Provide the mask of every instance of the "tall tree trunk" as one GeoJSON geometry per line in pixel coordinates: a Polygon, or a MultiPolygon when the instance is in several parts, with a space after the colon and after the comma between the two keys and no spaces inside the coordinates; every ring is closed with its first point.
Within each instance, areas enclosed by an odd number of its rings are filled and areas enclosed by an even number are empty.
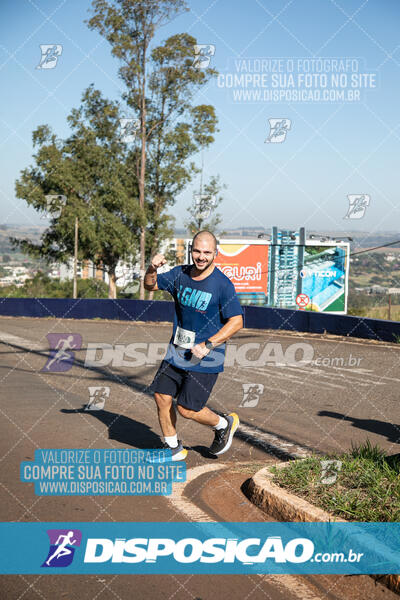
{"type": "MultiPolygon", "coordinates": [[[[142,88],[141,92],[142,96],[141,101],[141,159],[139,185],[139,203],[143,217],[145,201],[145,183],[146,161],[146,78],[146,45],[143,52],[143,71],[142,88]]],[[[140,299],[144,301],[145,295],[144,283],[145,267],[145,225],[142,224],[140,234],[140,299]]]]}
{"type": "Polygon", "coordinates": [[[75,219],[74,240],[74,250],[73,273],[73,298],[76,299],[77,297],[77,273],[78,251],[78,218],[76,215],[75,219]]]}
{"type": "Polygon", "coordinates": [[[116,291],[116,278],[115,269],[113,269],[108,272],[109,278],[109,293],[108,295],[109,299],[116,299],[117,296],[116,291]]]}

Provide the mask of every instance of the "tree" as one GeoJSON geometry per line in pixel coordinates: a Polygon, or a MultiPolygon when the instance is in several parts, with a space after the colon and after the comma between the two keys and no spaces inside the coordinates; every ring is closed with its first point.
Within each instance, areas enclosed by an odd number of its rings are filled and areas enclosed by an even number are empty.
{"type": "Polygon", "coordinates": [[[212,176],[209,181],[204,187],[201,182],[199,193],[195,193],[193,203],[188,209],[189,217],[184,224],[192,236],[199,231],[205,229],[214,233],[216,232],[218,225],[222,222],[222,218],[219,213],[215,213],[211,216],[214,211],[221,203],[223,199],[219,194],[226,186],[221,184],[218,176],[212,176]]]}
{"type": "Polygon", "coordinates": [[[139,203],[142,219],[140,227],[140,299],[144,298],[144,272],[147,253],[156,247],[165,231],[165,208],[174,202],[174,196],[190,181],[196,166],[185,164],[189,157],[200,149],[201,145],[207,145],[213,141],[212,134],[215,130],[216,119],[213,107],[207,105],[192,106],[193,96],[216,72],[210,68],[198,69],[193,66],[195,39],[187,34],[172,35],[161,45],[150,50],[151,43],[158,29],[187,8],[184,0],[117,0],[110,2],[103,0],[92,0],[93,16],[88,22],[89,27],[96,30],[108,40],[112,47],[112,54],[123,63],[118,72],[127,87],[123,99],[139,120],[138,145],[135,153],[136,173],[139,190],[139,203]],[[150,244],[146,244],[146,227],[150,221],[148,232],[151,238],[150,244]]]}
{"type": "Polygon", "coordinates": [[[49,210],[48,201],[49,197],[63,198],[63,202],[56,214],[51,212],[54,207],[50,206],[50,225],[44,232],[38,244],[26,239],[10,238],[13,244],[32,256],[42,257],[48,262],[58,261],[67,262],[74,252],[74,224],[77,217],[79,224],[79,260],[89,259],[109,274],[109,298],[116,298],[116,267],[119,260],[135,260],[140,222],[140,213],[137,200],[137,181],[132,175],[132,157],[120,137],[119,115],[120,109],[118,104],[104,99],[99,91],[90,86],[83,95],[81,108],[73,109],[68,119],[73,134],[65,140],[59,140],[47,125],[39,126],[33,133],[33,142],[38,151],[34,156],[36,166],[25,169],[16,183],[16,194],[37,210],[49,210]]]}

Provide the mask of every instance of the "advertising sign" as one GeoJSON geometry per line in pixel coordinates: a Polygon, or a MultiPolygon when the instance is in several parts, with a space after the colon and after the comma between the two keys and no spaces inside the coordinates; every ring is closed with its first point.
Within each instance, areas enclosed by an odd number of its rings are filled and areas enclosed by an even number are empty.
{"type": "Polygon", "coordinates": [[[346,313],[347,307],[348,267],[349,244],[345,242],[327,241],[323,243],[316,240],[306,239],[304,227],[298,231],[280,230],[273,226],[271,242],[269,248],[268,291],[267,306],[322,312],[346,313]]]}
{"type": "MultiPolygon", "coordinates": [[[[348,270],[349,243],[330,241],[322,243],[316,240],[306,239],[304,227],[298,231],[280,230],[273,226],[271,240],[249,239],[221,239],[218,245],[218,254],[215,261],[216,266],[231,280],[234,285],[241,304],[264,306],[321,312],[346,313],[347,309],[348,270]]],[[[190,240],[186,240],[187,262],[192,262],[190,252],[190,240]]]]}
{"type": "Polygon", "coordinates": [[[348,246],[328,246],[306,245],[304,255],[304,265],[300,271],[302,293],[306,294],[310,300],[305,310],[309,310],[321,312],[338,312],[342,313],[346,312],[346,274],[348,263],[347,254],[348,246]]]}
{"type": "Polygon", "coordinates": [[[266,301],[266,296],[268,273],[268,245],[265,240],[255,241],[244,243],[243,240],[222,240],[218,247],[218,254],[214,264],[232,281],[238,294],[241,304],[250,304],[265,305],[266,301]]]}

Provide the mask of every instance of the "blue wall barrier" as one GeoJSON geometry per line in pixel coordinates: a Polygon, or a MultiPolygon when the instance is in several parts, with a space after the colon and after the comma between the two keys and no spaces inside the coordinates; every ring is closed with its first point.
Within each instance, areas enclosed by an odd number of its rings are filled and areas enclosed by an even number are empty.
{"type": "Polygon", "coordinates": [[[400,322],[391,321],[354,316],[340,315],[294,310],[245,306],[245,326],[248,328],[282,330],[300,331],[311,333],[328,333],[337,335],[392,342],[397,342],[396,336],[400,341],[400,322]]]}
{"type": "MultiPolygon", "coordinates": [[[[85,299],[33,298],[0,298],[0,315],[4,316],[27,317],[47,317],[81,319],[92,319],[97,318],[114,320],[151,321],[155,322],[166,321],[172,322],[174,313],[174,302],[160,301],[147,301],[120,299],[116,300],[106,299],[85,299]]],[[[248,328],[299,331],[311,333],[327,333],[345,336],[393,342],[400,338],[400,322],[390,321],[360,317],[275,308],[248,306],[243,306],[244,314],[244,325],[248,328]]]]}
{"type": "Polygon", "coordinates": [[[0,298],[0,316],[47,317],[81,319],[92,319],[97,318],[114,320],[153,321],[172,321],[174,312],[173,302],[155,301],[147,301],[120,299],[116,300],[106,299],[92,299],[80,298],[76,299],[50,298],[0,298]]]}

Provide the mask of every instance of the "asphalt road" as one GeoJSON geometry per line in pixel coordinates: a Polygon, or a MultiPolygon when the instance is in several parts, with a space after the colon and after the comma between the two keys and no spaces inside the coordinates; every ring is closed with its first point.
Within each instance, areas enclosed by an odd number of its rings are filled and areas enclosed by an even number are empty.
{"type": "MultiPolygon", "coordinates": [[[[179,435],[188,450],[188,482],[170,497],[39,497],[34,495],[33,484],[19,482],[19,465],[22,460],[33,460],[36,448],[156,448],[160,441],[154,403],[147,390],[156,369],[157,344],[169,342],[171,324],[156,324],[48,319],[0,318],[0,374],[2,385],[0,452],[0,508],[2,521],[263,521],[269,518],[248,502],[243,492],[245,482],[254,470],[285,455],[303,455],[311,451],[341,451],[367,439],[382,446],[391,454],[400,453],[400,416],[398,396],[400,346],[294,333],[244,330],[232,339],[231,364],[219,377],[208,405],[221,412],[236,411],[240,416],[242,427],[229,453],[217,460],[206,453],[213,437],[211,431],[182,418],[178,420],[179,435]],[[74,334],[81,336],[82,346],[76,351],[73,367],[64,372],[50,372],[45,368],[49,355],[49,334],[74,334]],[[107,386],[110,392],[102,411],[83,411],[89,400],[89,386],[107,386]],[[90,356],[88,345],[107,344],[104,352],[91,353],[98,365],[84,366],[90,356]],[[134,349],[151,358],[134,364],[134,349]],[[305,364],[298,363],[302,357],[308,359],[305,364]]],[[[393,594],[367,577],[319,576],[315,577],[271,576],[44,576],[2,576],[0,580],[0,599],[105,599],[112,598],[215,599],[268,598],[272,600],[395,598],[393,594]]]]}

